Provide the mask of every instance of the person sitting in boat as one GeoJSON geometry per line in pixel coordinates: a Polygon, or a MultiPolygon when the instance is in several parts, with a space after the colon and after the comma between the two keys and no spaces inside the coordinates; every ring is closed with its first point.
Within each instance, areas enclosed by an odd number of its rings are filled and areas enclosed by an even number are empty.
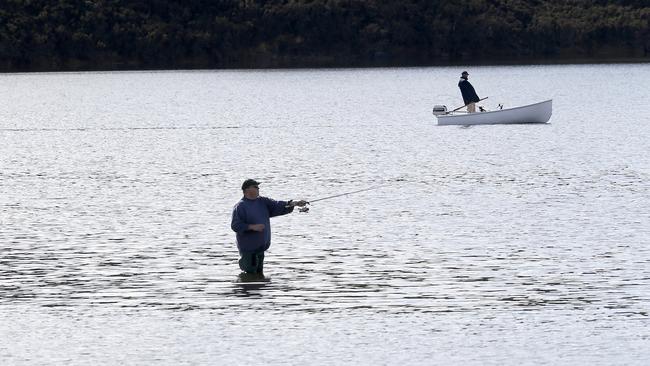
{"type": "Polygon", "coordinates": [[[472,85],[468,80],[468,75],[469,75],[467,71],[462,71],[461,78],[458,84],[461,91],[462,97],[469,113],[475,113],[475,103],[479,101],[480,99],[476,93],[472,85]]]}

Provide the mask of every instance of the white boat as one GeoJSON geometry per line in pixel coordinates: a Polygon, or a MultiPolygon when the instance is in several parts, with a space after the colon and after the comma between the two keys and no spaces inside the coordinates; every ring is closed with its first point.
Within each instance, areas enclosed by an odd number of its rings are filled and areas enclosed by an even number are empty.
{"type": "Polygon", "coordinates": [[[546,100],[546,101],[518,107],[481,112],[469,113],[447,112],[445,106],[435,106],[433,112],[438,121],[438,125],[470,125],[493,124],[511,124],[534,123],[547,123],[551,117],[552,111],[552,100],[546,100]]]}

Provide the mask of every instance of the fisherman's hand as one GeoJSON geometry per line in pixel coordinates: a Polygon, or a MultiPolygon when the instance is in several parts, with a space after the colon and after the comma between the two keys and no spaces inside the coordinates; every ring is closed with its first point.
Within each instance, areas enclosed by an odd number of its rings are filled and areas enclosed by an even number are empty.
{"type": "Polygon", "coordinates": [[[290,203],[290,206],[293,207],[297,206],[302,207],[304,207],[308,202],[303,200],[295,201],[292,200],[290,203]]]}
{"type": "Polygon", "coordinates": [[[264,229],[265,225],[263,224],[251,224],[248,226],[249,230],[260,232],[262,232],[264,229]]]}

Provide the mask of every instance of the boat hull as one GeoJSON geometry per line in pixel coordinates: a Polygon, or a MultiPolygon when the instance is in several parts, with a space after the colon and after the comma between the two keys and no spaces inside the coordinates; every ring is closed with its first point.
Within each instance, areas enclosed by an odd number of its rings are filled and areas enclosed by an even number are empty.
{"type": "Polygon", "coordinates": [[[438,120],[438,125],[472,125],[495,124],[513,124],[536,123],[548,123],[552,114],[552,100],[548,100],[542,102],[514,108],[485,112],[481,112],[465,114],[458,114],[440,115],[436,116],[438,120]]]}

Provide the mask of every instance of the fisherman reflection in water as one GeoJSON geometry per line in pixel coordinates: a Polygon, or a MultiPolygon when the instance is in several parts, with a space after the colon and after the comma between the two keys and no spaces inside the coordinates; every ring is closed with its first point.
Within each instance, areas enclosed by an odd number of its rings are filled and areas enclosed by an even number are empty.
{"type": "Polygon", "coordinates": [[[458,84],[461,91],[462,97],[465,104],[469,113],[475,113],[475,103],[480,101],[480,98],[479,98],[470,82],[468,80],[469,75],[467,71],[462,71],[461,78],[458,84]]]}
{"type": "Polygon", "coordinates": [[[295,206],[303,207],[308,203],[304,200],[294,201],[278,201],[259,195],[259,183],[252,179],[247,179],[242,183],[243,197],[234,207],[232,214],[231,229],[236,232],[237,247],[240,255],[239,264],[241,270],[248,274],[254,274],[263,278],[263,270],[264,252],[270,247],[271,237],[270,218],[275,216],[284,215],[292,212],[295,206]]]}

